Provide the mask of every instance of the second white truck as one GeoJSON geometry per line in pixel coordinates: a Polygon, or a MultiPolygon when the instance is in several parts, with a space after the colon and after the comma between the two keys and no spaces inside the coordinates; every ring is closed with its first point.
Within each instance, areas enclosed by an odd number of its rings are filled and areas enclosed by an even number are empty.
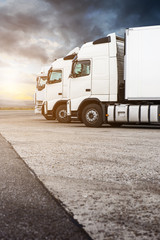
{"type": "Polygon", "coordinates": [[[43,103],[42,112],[42,113],[46,119],[56,119],[60,122],[65,123],[70,122],[71,118],[70,116],[67,116],[67,103],[69,92],[69,76],[71,72],[72,62],[79,50],[78,46],[71,51],[70,51],[66,57],[55,60],[52,64],[50,69],[48,73],[48,77],[47,82],[45,88],[45,99],[43,103]]]}

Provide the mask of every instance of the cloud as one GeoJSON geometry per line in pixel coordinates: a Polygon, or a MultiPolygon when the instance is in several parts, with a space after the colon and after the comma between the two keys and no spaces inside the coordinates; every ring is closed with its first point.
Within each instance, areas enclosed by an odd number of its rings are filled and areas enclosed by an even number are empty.
{"type": "Polygon", "coordinates": [[[160,2],[155,0],[136,0],[132,1],[124,0],[83,0],[79,1],[71,0],[64,1],[54,0],[9,0],[0,7],[0,20],[1,24],[0,29],[0,41],[1,51],[6,52],[9,54],[21,56],[21,57],[41,62],[46,63],[63,56],[73,48],[77,46],[81,46],[84,42],[91,41],[104,36],[112,32],[116,32],[119,34],[123,34],[125,28],[138,26],[159,24],[160,20],[159,9],[160,11],[160,2]]]}
{"type": "Polygon", "coordinates": [[[82,43],[83,38],[86,41],[95,39],[95,38],[111,32],[118,31],[123,28],[124,29],[130,27],[138,26],[159,24],[160,20],[159,9],[160,11],[160,2],[156,0],[151,1],[149,0],[136,0],[132,1],[124,0],[100,0],[83,0],[79,1],[71,0],[66,1],[52,0],[44,0],[49,3],[56,13],[58,17],[56,23],[60,29],[61,34],[66,38],[67,34],[67,39],[71,39],[71,41],[75,41],[75,37],[77,43],[82,43]]]}
{"type": "MultiPolygon", "coordinates": [[[[84,41],[87,41],[91,39],[90,36],[97,36],[102,34],[102,31],[96,26],[92,26],[92,21],[87,16],[87,10],[86,13],[86,17],[85,17],[87,24],[83,24],[85,23],[79,19],[79,15],[74,12],[70,6],[65,4],[66,10],[66,14],[61,3],[62,8],[61,15],[58,8],[50,7],[50,4],[45,1],[32,1],[14,0],[6,1],[6,5],[1,6],[0,11],[0,20],[1,24],[0,29],[0,39],[1,51],[13,55],[17,55],[26,58],[31,59],[45,63],[51,61],[56,58],[64,56],[65,54],[73,48],[78,45],[82,45],[84,41]],[[56,43],[55,46],[49,46],[47,40],[56,43]],[[42,44],[38,39],[45,39],[42,44]],[[17,6],[13,9],[13,4],[17,6]],[[33,43],[32,39],[35,39],[35,42],[33,43]],[[68,15],[69,12],[70,18],[68,15]],[[85,35],[82,34],[85,32],[85,35]]],[[[77,7],[80,5],[76,3],[77,7]]]]}
{"type": "Polygon", "coordinates": [[[0,68],[6,68],[10,67],[10,64],[5,62],[6,61],[1,61],[0,59],[0,68]]]}
{"type": "MultiPolygon", "coordinates": [[[[93,37],[95,38],[103,34],[103,32],[100,26],[96,25],[95,25],[93,20],[95,20],[90,17],[90,11],[91,13],[94,9],[92,5],[92,4],[88,4],[88,1],[70,1],[72,0],[66,1],[54,1],[46,0],[46,2],[49,2],[53,11],[53,15],[52,16],[54,21],[50,21],[52,22],[52,28],[59,32],[59,37],[64,44],[73,47],[81,45],[86,41],[91,41],[93,37]]],[[[93,1],[93,5],[94,5],[94,0],[93,1]]]]}
{"type": "Polygon", "coordinates": [[[158,13],[160,9],[160,2],[156,0],[151,1],[149,0],[145,0],[137,1],[139,0],[131,1],[124,0],[123,2],[116,11],[117,13],[117,18],[113,26],[113,27],[117,26],[117,28],[119,28],[123,26],[124,28],[140,26],[152,25],[156,25],[159,24],[160,19],[160,15],[158,13]]]}
{"type": "MultiPolygon", "coordinates": [[[[50,36],[49,30],[50,29],[46,27],[47,23],[45,19],[46,13],[42,8],[43,2],[39,1],[39,3],[33,4],[34,0],[30,6],[30,11],[26,11],[29,2],[14,0],[16,1],[9,1],[8,4],[4,5],[0,7],[0,20],[1,24],[0,29],[0,36],[1,36],[0,40],[1,52],[6,53],[13,55],[17,55],[25,58],[32,59],[44,63],[48,61],[50,57],[50,53],[47,48],[48,44],[47,42],[43,42],[43,46],[39,42],[39,38],[42,38],[42,36],[46,36],[46,38],[50,36]],[[13,2],[18,7],[13,9],[13,2]],[[34,44],[32,43],[33,37],[35,40],[34,44]],[[39,5],[37,4],[42,3],[39,5]]],[[[52,53],[52,55],[54,51],[54,47],[52,53]]]]}

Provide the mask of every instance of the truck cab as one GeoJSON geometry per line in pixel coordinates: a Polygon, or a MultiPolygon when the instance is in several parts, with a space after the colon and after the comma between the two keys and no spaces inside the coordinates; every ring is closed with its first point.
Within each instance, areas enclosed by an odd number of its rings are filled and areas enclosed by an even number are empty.
{"type": "Polygon", "coordinates": [[[36,87],[34,95],[35,110],[35,114],[41,114],[42,105],[45,98],[45,87],[47,80],[48,71],[50,67],[48,66],[43,66],[40,73],[37,75],[36,82],[36,87]]]}
{"type": "MultiPolygon", "coordinates": [[[[85,112],[88,111],[87,117],[90,124],[94,124],[98,117],[100,122],[104,121],[103,120],[103,114],[104,108],[103,103],[114,103],[118,101],[120,89],[123,92],[124,85],[123,74],[124,45],[124,40],[121,38],[119,38],[113,33],[104,38],[96,40],[97,41],[87,43],[82,46],[77,56],[77,59],[73,62],[72,69],[72,73],[70,77],[69,100],[67,105],[68,107],[68,115],[72,116],[73,115],[77,114],[77,115],[81,121],[86,122],[86,116],[85,112]],[[116,60],[118,55],[118,61],[116,60]]],[[[123,94],[122,92],[121,97],[124,98],[123,94]]]]}
{"type": "Polygon", "coordinates": [[[75,48],[70,52],[69,53],[66,57],[55,60],[52,64],[50,69],[48,73],[48,77],[45,89],[45,102],[44,100],[43,106],[42,113],[46,119],[56,119],[60,122],[67,123],[65,122],[70,122],[70,118],[67,114],[67,106],[66,104],[68,99],[69,87],[69,83],[68,79],[71,72],[72,62],[72,61],[77,54],[79,50],[79,48],[75,48]]]}

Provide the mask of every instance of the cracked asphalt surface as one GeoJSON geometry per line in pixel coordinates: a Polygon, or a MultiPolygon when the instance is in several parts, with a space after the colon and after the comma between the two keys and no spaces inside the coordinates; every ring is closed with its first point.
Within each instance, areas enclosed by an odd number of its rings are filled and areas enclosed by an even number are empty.
{"type": "Polygon", "coordinates": [[[36,175],[43,183],[53,196],[61,202],[66,210],[71,213],[78,222],[83,225],[87,233],[95,240],[160,240],[160,136],[160,127],[152,126],[126,126],[119,128],[112,128],[106,125],[99,129],[91,128],[86,128],[83,124],[78,122],[67,124],[60,124],[55,121],[47,121],[41,116],[37,116],[31,111],[0,111],[0,132],[10,143],[30,168],[34,171],[36,175]]]}
{"type": "Polygon", "coordinates": [[[91,239],[76,222],[72,217],[68,215],[60,205],[45,188],[17,154],[8,142],[0,135],[0,162],[1,166],[0,171],[0,239],[7,240],[23,240],[33,239],[52,240],[74,240],[85,239],[83,240],[91,239]]]}

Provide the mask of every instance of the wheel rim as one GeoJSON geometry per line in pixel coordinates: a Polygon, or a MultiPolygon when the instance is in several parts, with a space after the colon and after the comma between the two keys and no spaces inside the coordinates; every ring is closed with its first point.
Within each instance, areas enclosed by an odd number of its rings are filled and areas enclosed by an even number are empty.
{"type": "Polygon", "coordinates": [[[92,123],[96,122],[98,120],[99,116],[98,112],[94,109],[90,109],[88,112],[87,110],[86,117],[87,122],[92,123]]]}
{"type": "Polygon", "coordinates": [[[66,118],[67,116],[66,110],[62,110],[60,111],[59,112],[59,117],[62,119],[66,118]]]}

